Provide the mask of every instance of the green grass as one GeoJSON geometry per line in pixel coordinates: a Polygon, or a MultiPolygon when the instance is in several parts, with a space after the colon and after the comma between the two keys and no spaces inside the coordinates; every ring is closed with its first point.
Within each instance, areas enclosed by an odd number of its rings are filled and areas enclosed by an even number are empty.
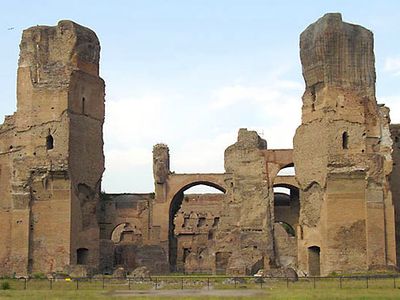
{"type": "Polygon", "coordinates": [[[386,278],[369,278],[368,283],[365,278],[358,279],[350,278],[319,278],[315,280],[311,278],[301,278],[295,282],[287,281],[283,279],[268,279],[262,284],[255,282],[255,278],[244,278],[237,281],[236,288],[233,280],[228,280],[224,278],[209,277],[208,279],[201,276],[184,277],[157,277],[158,290],[165,291],[177,290],[177,295],[173,297],[132,297],[128,296],[120,297],[113,297],[113,291],[121,291],[131,289],[138,292],[154,289],[156,283],[147,281],[139,282],[131,281],[130,286],[127,280],[110,278],[104,281],[104,291],[103,287],[103,280],[83,280],[78,282],[61,280],[52,282],[45,280],[34,279],[27,281],[27,289],[24,291],[24,280],[16,280],[10,279],[0,280],[0,284],[8,281],[11,290],[0,290],[0,299],[24,299],[28,300],[43,299],[139,299],[197,299],[326,299],[400,299],[400,279],[386,278]],[[214,292],[232,290],[231,295],[235,295],[235,291],[243,290],[260,292],[260,296],[237,297],[198,296],[180,297],[179,292],[182,286],[182,278],[185,290],[193,290],[198,289],[207,290],[207,284],[210,283],[210,287],[214,292]]]}
{"type": "Polygon", "coordinates": [[[332,289],[325,291],[322,289],[303,290],[267,289],[263,290],[261,296],[239,297],[206,297],[208,296],[195,297],[112,297],[109,291],[108,292],[95,290],[87,291],[48,291],[44,290],[18,291],[0,291],[0,299],[42,300],[69,299],[83,299],[87,300],[108,299],[159,299],[168,300],[185,299],[189,300],[196,299],[196,300],[203,299],[215,300],[230,299],[278,299],[276,300],[291,299],[350,299],[396,299],[400,299],[400,289],[332,289]]]}

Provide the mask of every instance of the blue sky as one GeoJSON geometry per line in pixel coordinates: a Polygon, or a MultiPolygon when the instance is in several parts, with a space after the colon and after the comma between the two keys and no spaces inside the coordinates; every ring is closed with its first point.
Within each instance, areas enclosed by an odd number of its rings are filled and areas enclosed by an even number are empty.
{"type": "Polygon", "coordinates": [[[54,25],[61,19],[69,19],[95,30],[101,42],[101,75],[106,82],[106,107],[105,138],[106,170],[103,181],[103,189],[108,192],[148,192],[153,190],[151,159],[152,145],[159,142],[167,143],[170,148],[172,170],[179,172],[223,172],[223,151],[229,145],[235,142],[237,131],[241,126],[256,130],[268,141],[269,148],[291,148],[294,132],[300,121],[301,96],[304,88],[299,57],[299,34],[310,24],[327,12],[341,12],[345,22],[360,24],[374,32],[377,75],[377,92],[378,102],[390,105],[392,122],[400,122],[400,1],[314,1],[190,0],[170,1],[166,0],[118,1],[36,1],[9,1],[2,3],[0,63],[0,115],[12,114],[16,107],[15,87],[19,40],[23,29],[39,24],[54,25]]]}

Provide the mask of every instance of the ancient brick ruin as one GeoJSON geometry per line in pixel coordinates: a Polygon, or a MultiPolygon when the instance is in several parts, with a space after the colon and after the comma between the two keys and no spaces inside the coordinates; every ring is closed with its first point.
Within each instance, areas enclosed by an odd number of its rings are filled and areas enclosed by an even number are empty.
{"type": "Polygon", "coordinates": [[[169,148],[163,144],[155,145],[153,151],[153,168],[155,192],[148,194],[105,194],[100,192],[104,163],[102,130],[104,118],[104,82],[99,76],[99,42],[94,32],[70,21],[61,21],[55,27],[37,26],[24,30],[20,47],[17,90],[17,113],[6,117],[0,131],[0,269],[1,275],[63,272],[84,275],[111,272],[121,266],[128,272],[145,265],[153,274],[173,272],[226,274],[253,274],[263,269],[264,273],[281,274],[292,267],[298,274],[320,275],[393,268],[397,266],[400,241],[400,125],[390,124],[389,109],[376,103],[375,94],[375,72],[372,33],[363,27],[342,22],[341,14],[327,14],[307,28],[300,36],[300,53],[306,87],[303,97],[302,121],[294,136],[294,149],[267,149],[267,142],[255,132],[240,128],[237,142],[225,149],[225,172],[218,174],[177,174],[169,169],[169,148]],[[220,194],[185,194],[186,190],[201,183],[219,190],[220,194]],[[282,175],[281,169],[294,167],[296,175],[282,175]],[[282,193],[277,188],[286,189],[289,193],[282,193]]]}

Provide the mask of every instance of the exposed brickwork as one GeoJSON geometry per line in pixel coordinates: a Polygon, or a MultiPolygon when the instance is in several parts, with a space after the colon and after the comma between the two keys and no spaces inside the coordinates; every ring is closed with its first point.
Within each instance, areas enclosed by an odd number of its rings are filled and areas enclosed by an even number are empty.
{"type": "Polygon", "coordinates": [[[351,272],[396,266],[396,241],[400,242],[398,226],[400,222],[399,157],[400,130],[398,125],[390,124],[389,109],[377,103],[375,97],[375,72],[372,33],[363,27],[342,22],[341,14],[327,14],[306,29],[300,36],[300,53],[306,87],[303,97],[302,120],[294,138],[294,149],[267,149],[267,142],[254,131],[240,128],[237,141],[225,150],[225,172],[218,174],[177,174],[170,170],[168,145],[156,144],[153,151],[154,194],[100,194],[104,165],[102,129],[104,117],[104,83],[99,76],[100,45],[93,31],[69,21],[61,21],[55,27],[37,26],[25,30],[21,40],[17,92],[17,112],[0,125],[0,269],[1,274],[24,275],[37,272],[67,272],[72,274],[113,273],[116,268],[120,275],[144,266],[153,274],[174,271],[192,273],[254,274],[262,268],[269,275],[290,274],[289,267],[301,274],[326,275],[332,272],[351,272]],[[219,189],[219,194],[184,194],[187,189],[200,184],[219,189]],[[278,175],[280,169],[295,166],[296,175],[278,175]],[[291,193],[274,192],[274,188],[287,188],[291,193]]]}

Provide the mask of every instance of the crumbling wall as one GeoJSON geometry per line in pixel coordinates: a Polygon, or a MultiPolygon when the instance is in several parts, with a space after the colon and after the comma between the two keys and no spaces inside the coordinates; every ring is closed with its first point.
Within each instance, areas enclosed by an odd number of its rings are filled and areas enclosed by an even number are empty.
{"type": "Polygon", "coordinates": [[[11,252],[12,250],[11,243],[12,233],[11,235],[12,223],[12,212],[13,204],[10,191],[12,187],[10,179],[12,175],[12,159],[13,152],[15,152],[13,140],[15,129],[15,115],[11,116],[6,116],[4,124],[0,125],[0,246],[0,263],[2,266],[2,270],[0,270],[0,274],[11,274],[14,262],[11,258],[11,252]]]}
{"type": "Polygon", "coordinates": [[[215,268],[214,243],[215,245],[215,233],[219,225],[221,213],[225,199],[225,194],[191,194],[185,195],[181,206],[174,218],[174,233],[177,239],[177,271],[183,271],[186,273],[212,273],[215,268]]]}
{"type": "Polygon", "coordinates": [[[119,265],[130,271],[139,266],[147,266],[152,273],[166,273],[172,264],[171,249],[176,251],[176,269],[191,273],[205,272],[236,274],[252,274],[263,268],[295,266],[306,273],[325,274],[335,271],[346,272],[387,267],[396,264],[395,238],[399,241],[400,231],[393,225],[400,224],[400,194],[397,183],[399,175],[399,127],[390,125],[389,109],[376,103],[374,58],[372,33],[362,27],[342,22],[340,14],[328,14],[309,26],[300,36],[300,53],[306,87],[303,97],[302,122],[295,134],[293,158],[290,150],[267,150],[267,144],[256,132],[240,129],[237,142],[225,150],[225,174],[176,174],[170,171],[169,152],[167,145],[159,144],[153,147],[154,194],[100,195],[104,162],[102,129],[104,118],[104,82],[99,76],[100,44],[94,32],[70,21],[60,21],[57,26],[35,26],[24,31],[21,42],[17,84],[17,111],[0,126],[0,274],[26,275],[26,273],[89,270],[109,273],[119,265]],[[291,165],[295,162],[296,180],[282,179],[281,186],[300,187],[300,209],[297,200],[288,207],[275,207],[272,187],[281,168],[291,165]],[[225,194],[184,196],[184,190],[198,184],[205,184],[221,189],[225,194]],[[293,237],[279,221],[297,228],[293,237]]]}
{"type": "Polygon", "coordinates": [[[266,141],[260,138],[255,131],[250,131],[240,128],[237,142],[225,150],[225,169],[228,174],[232,174],[219,228],[216,234],[216,252],[225,253],[231,253],[227,267],[227,272],[233,274],[250,274],[260,268],[270,268],[275,262],[273,234],[273,191],[269,184],[266,159],[262,151],[267,148],[266,141]]]}
{"type": "Polygon", "coordinates": [[[387,177],[391,171],[391,144],[388,127],[388,111],[376,105],[375,92],[375,75],[372,33],[363,27],[342,22],[341,14],[327,14],[302,32],[300,39],[300,53],[306,87],[303,97],[302,123],[297,130],[294,139],[294,160],[296,171],[296,178],[300,185],[300,210],[299,267],[307,273],[308,267],[307,248],[312,247],[321,247],[321,274],[327,274],[333,271],[346,271],[362,270],[377,265],[386,266],[395,263],[394,250],[393,230],[386,220],[391,220],[393,213],[392,202],[387,177]],[[345,253],[346,258],[340,257],[345,253]]]}
{"type": "Polygon", "coordinates": [[[391,124],[390,126],[391,138],[393,142],[393,150],[392,154],[393,160],[393,168],[392,172],[390,176],[390,186],[392,194],[395,212],[395,228],[396,244],[396,248],[397,266],[400,267],[400,124],[391,124]]]}
{"type": "Polygon", "coordinates": [[[162,247],[151,240],[149,229],[150,227],[150,205],[154,198],[154,193],[149,194],[102,194],[99,212],[100,232],[100,241],[101,245],[100,254],[100,269],[102,273],[112,273],[115,268],[122,267],[129,272],[140,266],[146,266],[152,274],[164,274],[168,272],[169,268],[167,260],[167,255],[162,247]]]}
{"type": "Polygon", "coordinates": [[[76,264],[76,248],[84,248],[89,250],[88,268],[96,268],[98,263],[98,227],[96,217],[96,208],[104,164],[102,148],[102,128],[104,116],[104,82],[99,78],[98,69],[100,47],[97,37],[91,30],[69,21],[60,21],[57,26],[37,26],[24,30],[21,41],[17,83],[17,112],[12,116],[7,118],[0,131],[0,146],[7,144],[8,150],[0,149],[4,152],[0,160],[2,173],[8,177],[8,184],[4,182],[3,208],[8,207],[3,220],[10,220],[9,224],[0,227],[6,229],[10,234],[8,241],[0,245],[0,254],[7,252],[10,264],[0,271],[9,274],[24,275],[28,273],[64,271],[68,266],[76,264]],[[82,101],[82,97],[86,97],[86,112],[82,111],[82,101]],[[91,191],[83,196],[82,186],[91,191]]]}
{"type": "Polygon", "coordinates": [[[297,240],[296,236],[290,235],[285,229],[282,224],[276,223],[274,225],[274,236],[275,254],[277,258],[278,264],[281,267],[286,267],[297,268],[297,240]]]}

